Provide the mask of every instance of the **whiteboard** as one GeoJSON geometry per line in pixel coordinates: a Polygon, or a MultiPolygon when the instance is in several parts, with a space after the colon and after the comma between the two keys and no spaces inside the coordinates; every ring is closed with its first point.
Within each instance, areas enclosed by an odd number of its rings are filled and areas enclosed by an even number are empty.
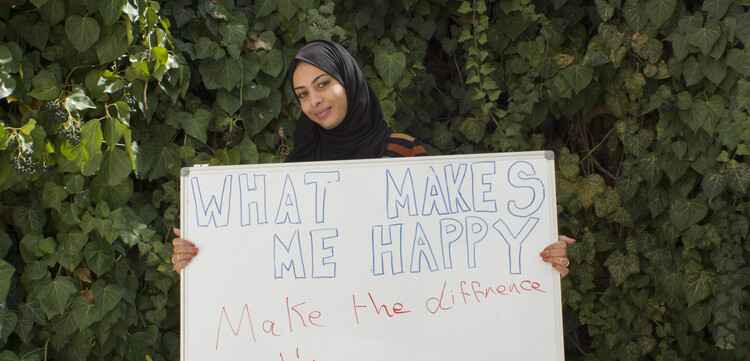
{"type": "Polygon", "coordinates": [[[280,360],[340,361],[359,360],[564,360],[559,274],[538,255],[545,247],[558,239],[553,154],[549,151],[512,153],[184,168],[181,175],[181,227],[183,237],[196,244],[200,252],[181,273],[181,360],[280,360]]]}

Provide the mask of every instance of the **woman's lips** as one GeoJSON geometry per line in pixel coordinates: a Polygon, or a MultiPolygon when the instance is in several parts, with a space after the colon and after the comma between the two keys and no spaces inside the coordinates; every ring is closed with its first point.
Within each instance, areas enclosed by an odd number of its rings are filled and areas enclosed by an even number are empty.
{"type": "Polygon", "coordinates": [[[315,113],[316,117],[320,119],[321,119],[327,116],[331,111],[332,107],[328,107],[323,110],[315,113]]]}

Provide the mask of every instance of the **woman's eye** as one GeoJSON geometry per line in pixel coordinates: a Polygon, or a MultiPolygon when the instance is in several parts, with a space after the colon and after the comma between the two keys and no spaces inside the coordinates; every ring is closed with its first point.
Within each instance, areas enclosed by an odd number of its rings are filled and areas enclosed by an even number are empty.
{"type": "Polygon", "coordinates": [[[304,98],[307,94],[306,92],[301,92],[303,93],[298,93],[297,96],[298,99],[300,99],[304,98]]]}
{"type": "Polygon", "coordinates": [[[324,81],[320,83],[319,83],[318,87],[321,88],[325,87],[326,86],[331,82],[329,81],[324,81]]]}

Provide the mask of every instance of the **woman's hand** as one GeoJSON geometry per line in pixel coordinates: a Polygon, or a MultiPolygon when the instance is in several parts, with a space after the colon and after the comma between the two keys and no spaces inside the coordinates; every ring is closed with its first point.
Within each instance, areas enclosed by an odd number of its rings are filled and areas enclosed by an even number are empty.
{"type": "Polygon", "coordinates": [[[558,236],[559,241],[547,246],[540,254],[543,261],[551,264],[561,275],[562,278],[569,274],[568,266],[570,265],[570,260],[568,259],[567,246],[577,241],[575,239],[564,236],[558,236]]]}
{"type": "Polygon", "coordinates": [[[196,255],[198,250],[194,244],[184,239],[180,238],[181,232],[179,228],[174,228],[173,230],[175,234],[179,238],[175,238],[172,242],[173,246],[173,255],[171,259],[173,264],[173,268],[176,272],[180,273],[181,269],[185,267],[192,259],[196,255]]]}

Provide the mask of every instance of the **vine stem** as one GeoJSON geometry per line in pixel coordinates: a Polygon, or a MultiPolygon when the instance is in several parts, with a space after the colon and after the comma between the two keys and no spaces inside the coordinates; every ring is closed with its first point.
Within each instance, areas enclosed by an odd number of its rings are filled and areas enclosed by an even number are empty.
{"type": "MultiPolygon", "coordinates": [[[[477,56],[477,66],[476,70],[478,81],[479,91],[484,92],[482,84],[482,77],[480,69],[480,64],[482,60],[477,56]]],[[[476,0],[473,0],[473,6],[474,10],[472,10],[472,26],[476,29],[476,22],[478,21],[476,17],[476,0]]],[[[491,110],[487,113],[496,125],[498,129],[502,129],[498,121],[495,117],[491,110]]],[[[473,31],[472,34],[473,34],[474,46],[478,51],[479,45],[476,31],[473,31]]],[[[484,104],[489,104],[485,94],[482,98],[484,104]]]]}
{"type": "Polygon", "coordinates": [[[80,68],[87,68],[96,67],[96,65],[80,65],[73,67],[69,72],[67,76],[66,75],[65,86],[67,87],[68,82],[70,77],[74,71],[80,68]]]}

